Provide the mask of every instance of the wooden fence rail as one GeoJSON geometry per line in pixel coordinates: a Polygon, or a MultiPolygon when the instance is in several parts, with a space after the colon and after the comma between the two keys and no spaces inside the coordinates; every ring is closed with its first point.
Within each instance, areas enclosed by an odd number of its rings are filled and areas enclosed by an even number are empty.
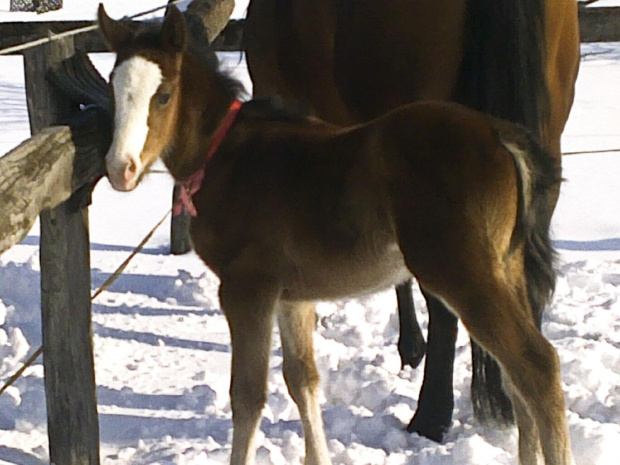
{"type": "Polygon", "coordinates": [[[579,16],[581,40],[583,42],[607,42],[620,41],[620,7],[589,7],[585,8],[580,8],[579,16]]]}
{"type": "Polygon", "coordinates": [[[101,110],[91,108],[71,118],[69,123],[45,128],[0,159],[0,190],[2,197],[0,204],[0,216],[2,223],[0,230],[0,253],[8,249],[22,240],[31,229],[40,212],[55,207],[68,200],[78,187],[95,180],[105,174],[105,167],[103,162],[104,148],[109,141],[105,140],[106,124],[109,132],[110,120],[101,110]]]}
{"type": "MultiPolygon", "coordinates": [[[[49,21],[45,22],[8,22],[0,23],[0,49],[9,47],[46,36],[50,33],[59,33],[92,25],[92,21],[49,21]]],[[[620,7],[579,8],[581,42],[605,42],[620,41],[620,7]]],[[[244,20],[231,20],[215,40],[214,44],[217,50],[224,51],[237,51],[243,49],[243,34],[244,20]]],[[[98,31],[91,31],[75,37],[75,47],[79,50],[86,50],[90,52],[103,52],[108,50],[98,31]]]]}

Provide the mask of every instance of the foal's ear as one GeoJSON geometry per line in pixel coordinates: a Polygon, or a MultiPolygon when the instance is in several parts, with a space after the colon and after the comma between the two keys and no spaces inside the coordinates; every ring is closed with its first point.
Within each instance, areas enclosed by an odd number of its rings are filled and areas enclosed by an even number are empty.
{"type": "Polygon", "coordinates": [[[133,33],[127,26],[118,21],[111,19],[106,12],[102,3],[100,3],[98,9],[98,24],[108,45],[113,51],[117,51],[124,45],[128,44],[131,40],[133,33]]]}
{"type": "Polygon", "coordinates": [[[164,20],[161,31],[162,42],[165,49],[174,53],[179,53],[184,51],[187,43],[187,33],[185,19],[183,15],[176,6],[169,7],[164,20]]]}

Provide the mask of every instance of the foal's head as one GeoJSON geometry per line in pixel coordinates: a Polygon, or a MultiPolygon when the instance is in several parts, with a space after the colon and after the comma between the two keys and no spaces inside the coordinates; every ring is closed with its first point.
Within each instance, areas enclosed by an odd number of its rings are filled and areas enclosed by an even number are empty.
{"type": "Polygon", "coordinates": [[[171,7],[160,28],[153,31],[135,31],[126,24],[111,19],[100,4],[98,14],[99,24],[105,38],[117,57],[110,79],[115,108],[113,142],[105,158],[110,182],[115,189],[125,191],[133,190],[147,169],[172,143],[180,108],[180,81],[182,61],[187,42],[184,18],[177,8],[171,7]]]}

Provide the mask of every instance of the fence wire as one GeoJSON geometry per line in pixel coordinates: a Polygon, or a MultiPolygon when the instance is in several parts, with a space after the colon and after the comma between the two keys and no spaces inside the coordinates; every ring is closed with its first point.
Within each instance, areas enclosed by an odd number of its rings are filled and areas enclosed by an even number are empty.
{"type": "MultiPolygon", "coordinates": [[[[122,274],[126,268],[136,255],[141,252],[145,245],[152,237],[157,230],[164,222],[168,216],[172,213],[172,209],[170,209],[136,247],[128,257],[104,283],[99,288],[91,297],[91,302],[95,300],[99,295],[110,287],[122,274]]],[[[10,377],[0,389],[0,396],[22,376],[25,371],[43,352],[43,346],[40,346],[27,360],[17,372],[10,377]]]]}
{"type": "MultiPolygon", "coordinates": [[[[0,56],[19,52],[33,48],[44,44],[53,42],[61,39],[96,30],[100,27],[96,24],[93,25],[74,29],[61,33],[57,34],[50,32],[48,37],[37,39],[13,46],[5,48],[0,50],[0,56]]],[[[171,2],[127,17],[124,18],[130,20],[151,14],[167,8],[172,5],[177,5],[187,0],[175,0],[171,2]]]]}

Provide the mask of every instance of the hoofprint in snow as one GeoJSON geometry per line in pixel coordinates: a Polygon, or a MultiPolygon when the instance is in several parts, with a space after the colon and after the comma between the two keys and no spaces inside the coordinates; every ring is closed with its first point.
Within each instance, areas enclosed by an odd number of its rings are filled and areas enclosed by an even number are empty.
{"type": "MultiPolygon", "coordinates": [[[[217,300],[217,280],[193,254],[177,257],[168,255],[168,225],[163,227],[110,290],[103,293],[93,305],[93,314],[103,465],[199,465],[227,463],[232,427],[228,394],[230,353],[228,330],[217,300]]],[[[403,431],[415,408],[423,369],[401,371],[396,346],[398,331],[392,290],[361,299],[319,304],[315,343],[318,363],[322,373],[324,419],[334,464],[500,465],[516,463],[516,431],[482,427],[474,422],[468,396],[471,371],[468,343],[464,330],[459,335],[455,376],[456,404],[454,425],[445,444],[439,445],[403,431]]],[[[609,154],[569,156],[564,159],[566,181],[553,226],[562,261],[556,297],[545,318],[544,332],[560,353],[574,454],[579,465],[616,465],[620,429],[620,190],[616,181],[620,168],[620,152],[609,154]]],[[[164,174],[152,174],[135,192],[124,194],[112,191],[105,180],[97,187],[91,212],[92,268],[93,288],[99,287],[170,206],[171,180],[164,174]]],[[[5,380],[40,343],[38,240],[36,226],[26,240],[0,257],[0,381],[5,380]]],[[[564,151],[620,148],[620,90],[620,44],[588,45],[578,84],[576,103],[564,139],[564,151]]],[[[0,400],[0,464],[38,465],[48,463],[42,364],[38,361],[0,400]]],[[[297,412],[282,380],[279,338],[274,337],[268,403],[263,415],[258,462],[266,464],[302,464],[303,442],[297,412]]],[[[7,57],[0,68],[1,148],[6,151],[28,135],[19,57],[7,57]]],[[[245,66],[238,53],[225,55],[231,67],[243,74],[245,66]]],[[[110,55],[97,56],[97,63],[105,75],[111,66],[110,55]]],[[[423,309],[423,300],[416,288],[416,305],[423,309]]]]}

